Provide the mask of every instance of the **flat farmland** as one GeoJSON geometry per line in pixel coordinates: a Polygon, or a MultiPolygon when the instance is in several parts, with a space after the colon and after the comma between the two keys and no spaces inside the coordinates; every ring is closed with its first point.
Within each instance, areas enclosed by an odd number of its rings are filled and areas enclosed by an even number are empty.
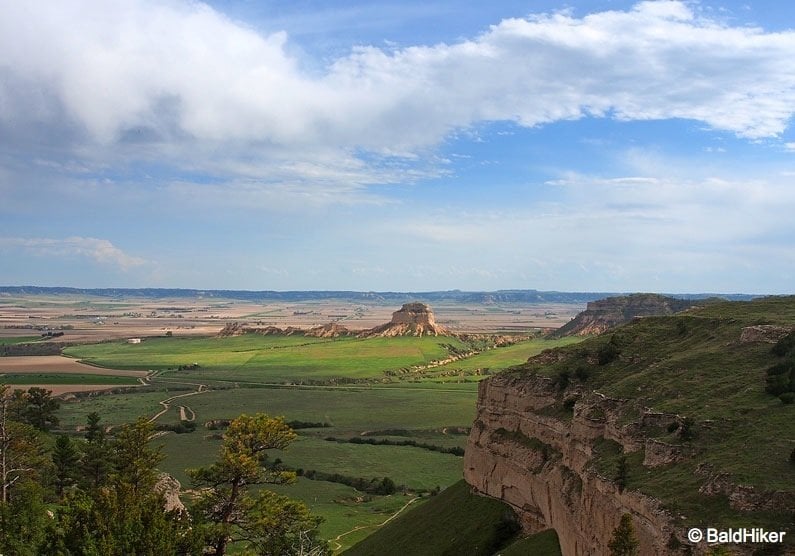
{"type": "MultiPolygon", "coordinates": [[[[268,326],[309,328],[335,322],[357,331],[368,329],[389,321],[393,312],[400,307],[401,302],[387,303],[380,301],[314,300],[290,302],[266,300],[250,301],[216,298],[116,298],[87,295],[16,295],[2,294],[0,298],[0,338],[29,335],[39,340],[37,333],[47,331],[64,332],[56,341],[72,343],[90,342],[137,337],[162,336],[168,331],[176,336],[195,337],[216,335],[228,322],[239,322],[249,326],[268,326]]],[[[440,302],[431,304],[438,323],[456,332],[509,333],[526,333],[531,329],[560,327],[585,307],[585,303],[509,303],[471,304],[440,302]]]]}
{"type": "MultiPolygon", "coordinates": [[[[244,413],[262,412],[276,416],[283,416],[290,421],[323,422],[331,424],[334,429],[322,429],[323,434],[357,434],[362,432],[390,429],[440,429],[445,427],[470,426],[475,414],[476,391],[440,391],[434,388],[422,390],[369,387],[317,387],[313,388],[245,388],[210,391],[184,401],[196,414],[199,422],[215,419],[229,419],[244,413]]],[[[150,405],[151,409],[156,409],[156,405],[150,405]]]]}
{"type": "Polygon", "coordinates": [[[0,373],[11,373],[15,374],[26,373],[40,373],[44,372],[85,375],[105,375],[112,376],[145,377],[148,372],[127,369],[107,368],[100,368],[82,363],[72,358],[60,356],[20,356],[18,357],[0,357],[0,373]]]}
{"type": "Polygon", "coordinates": [[[110,368],[168,370],[166,376],[194,380],[208,379],[250,382],[286,382],[343,378],[375,378],[383,375],[385,371],[425,364],[449,356],[445,343],[461,349],[465,347],[461,341],[448,337],[342,338],[332,340],[299,336],[263,336],[251,334],[239,337],[194,339],[178,338],[150,338],[140,344],[113,343],[73,346],[64,350],[65,354],[95,365],[110,368]],[[191,365],[198,363],[198,368],[184,371],[175,370],[180,366],[191,365]]]}

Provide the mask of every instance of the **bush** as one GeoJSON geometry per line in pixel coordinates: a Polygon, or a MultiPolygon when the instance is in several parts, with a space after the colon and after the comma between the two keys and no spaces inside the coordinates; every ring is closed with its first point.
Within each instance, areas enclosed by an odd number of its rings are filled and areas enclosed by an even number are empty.
{"type": "Polygon", "coordinates": [[[779,398],[783,404],[788,405],[795,403],[795,392],[786,392],[780,395],[779,394],[779,398]]]}
{"type": "Polygon", "coordinates": [[[557,374],[553,380],[553,382],[557,388],[561,391],[566,389],[570,383],[571,376],[569,372],[564,369],[557,374]]]}
{"type": "Polygon", "coordinates": [[[793,348],[795,348],[795,331],[791,332],[782,338],[775,344],[771,350],[773,354],[777,356],[782,357],[793,351],[793,348]]]}
{"type": "Polygon", "coordinates": [[[600,347],[597,353],[597,361],[600,366],[606,365],[617,359],[621,352],[620,348],[618,347],[616,338],[614,334],[609,342],[600,347]]]}
{"type": "Polygon", "coordinates": [[[788,361],[771,366],[767,371],[766,384],[765,391],[772,395],[778,396],[785,393],[795,391],[795,363],[788,361]]]}
{"type": "Polygon", "coordinates": [[[577,367],[574,373],[576,378],[581,381],[586,381],[590,376],[590,371],[586,366],[582,365],[577,367]]]}
{"type": "Polygon", "coordinates": [[[683,420],[679,430],[679,435],[682,440],[687,441],[692,440],[695,436],[694,426],[695,424],[692,418],[687,417],[683,419],[683,420]]]}

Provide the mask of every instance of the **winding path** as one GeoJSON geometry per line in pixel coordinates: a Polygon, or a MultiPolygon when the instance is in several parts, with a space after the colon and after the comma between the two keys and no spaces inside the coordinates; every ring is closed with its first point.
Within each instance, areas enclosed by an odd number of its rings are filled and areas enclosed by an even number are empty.
{"type": "Polygon", "coordinates": [[[341,549],[343,545],[339,542],[341,538],[363,529],[374,528],[379,528],[385,525],[394,519],[410,505],[420,499],[419,497],[414,497],[392,515],[380,524],[366,525],[357,526],[350,530],[340,534],[329,542],[336,544],[332,551],[335,553],[341,549]]]}
{"type": "MultiPolygon", "coordinates": [[[[201,394],[210,391],[205,384],[189,383],[183,383],[186,384],[190,384],[197,387],[197,390],[188,393],[176,395],[160,401],[158,403],[164,408],[149,419],[149,422],[154,422],[161,416],[167,412],[170,408],[172,401],[176,399],[201,394]]],[[[184,421],[195,421],[195,412],[187,406],[180,406],[180,419],[184,421]],[[187,418],[186,412],[191,413],[191,418],[187,418]]]]}

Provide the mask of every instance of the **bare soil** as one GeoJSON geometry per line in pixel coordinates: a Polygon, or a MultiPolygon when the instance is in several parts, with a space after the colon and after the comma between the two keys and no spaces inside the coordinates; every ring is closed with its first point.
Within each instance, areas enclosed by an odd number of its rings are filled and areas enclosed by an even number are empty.
{"type": "Polygon", "coordinates": [[[70,374],[104,375],[138,377],[142,378],[148,375],[146,371],[122,370],[99,368],[84,364],[76,360],[62,356],[23,356],[21,357],[0,357],[0,373],[12,373],[17,374],[50,372],[70,374]]]}

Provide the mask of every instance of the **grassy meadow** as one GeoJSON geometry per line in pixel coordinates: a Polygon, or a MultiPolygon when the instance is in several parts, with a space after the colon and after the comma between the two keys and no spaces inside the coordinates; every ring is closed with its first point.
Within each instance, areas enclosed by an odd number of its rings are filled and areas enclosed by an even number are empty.
{"type": "Polygon", "coordinates": [[[196,380],[223,380],[255,383],[325,381],[336,379],[370,379],[383,376],[385,372],[428,363],[448,356],[449,352],[443,343],[462,349],[465,344],[454,338],[420,337],[323,339],[299,336],[261,336],[253,334],[227,338],[150,338],[138,345],[116,342],[71,347],[64,350],[64,354],[101,367],[166,371],[168,377],[196,380]],[[180,371],[177,367],[198,364],[198,368],[180,371]]]}

